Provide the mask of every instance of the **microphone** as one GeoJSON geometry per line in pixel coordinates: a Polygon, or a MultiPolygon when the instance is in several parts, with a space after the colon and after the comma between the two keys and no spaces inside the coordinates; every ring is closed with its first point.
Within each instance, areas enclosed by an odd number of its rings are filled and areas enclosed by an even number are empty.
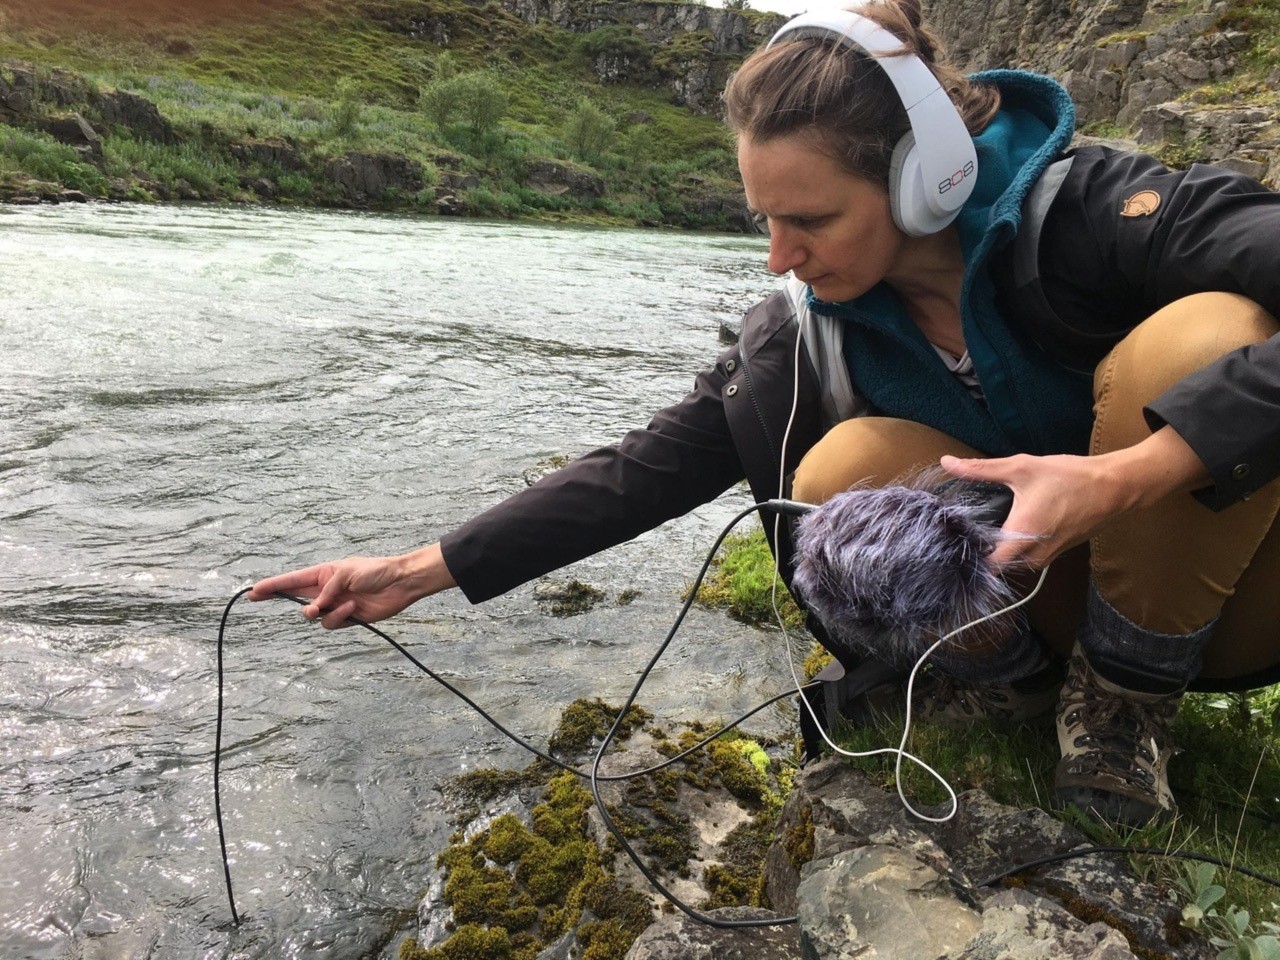
{"type": "Polygon", "coordinates": [[[986,559],[1008,535],[1000,528],[1012,508],[1013,492],[1002,484],[953,478],[934,467],[902,484],[880,488],[858,487],[836,495],[817,507],[793,510],[792,501],[768,501],[772,508],[796,517],[794,585],[799,597],[825,627],[838,657],[855,659],[871,655],[907,669],[941,636],[1010,604],[1017,598],[1013,589],[986,559]]]}

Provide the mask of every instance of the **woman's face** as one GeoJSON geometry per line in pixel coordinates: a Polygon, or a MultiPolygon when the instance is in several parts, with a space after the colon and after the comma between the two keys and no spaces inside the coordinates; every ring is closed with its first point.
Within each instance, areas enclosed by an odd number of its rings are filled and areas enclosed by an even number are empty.
{"type": "Polygon", "coordinates": [[[758,142],[740,136],[738,143],[738,162],[749,206],[756,216],[767,222],[770,238],[769,269],[780,275],[792,270],[797,278],[811,285],[819,298],[829,301],[846,301],[860,296],[886,277],[907,239],[893,222],[886,191],[852,174],[801,136],[758,142]]]}

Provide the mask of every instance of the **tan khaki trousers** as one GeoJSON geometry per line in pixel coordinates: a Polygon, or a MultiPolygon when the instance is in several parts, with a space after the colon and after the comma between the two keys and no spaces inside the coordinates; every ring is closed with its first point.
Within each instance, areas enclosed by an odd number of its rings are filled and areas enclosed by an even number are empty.
{"type": "MultiPolygon", "coordinates": [[[[1280,525],[1275,522],[1280,506],[1279,479],[1228,508],[1215,513],[1188,494],[1176,494],[1147,509],[1134,511],[1106,524],[1087,543],[1064,554],[1051,566],[1043,589],[1027,608],[1032,627],[1060,653],[1069,653],[1084,611],[1090,573],[1101,596],[1128,619],[1151,632],[1186,635],[1219,616],[1196,687],[1230,686],[1280,667],[1280,525]]],[[[1132,331],[1097,367],[1094,378],[1094,422],[1091,455],[1128,448],[1151,434],[1141,410],[1177,381],[1239,347],[1266,340],[1280,329],[1273,318],[1251,301],[1233,294],[1207,293],[1191,296],[1165,307],[1132,331]]],[[[793,496],[817,504],[857,483],[883,486],[935,463],[944,454],[973,458],[982,454],[932,428],[911,421],[869,417],[845,421],[834,428],[803,458],[793,481],[793,496]]]]}

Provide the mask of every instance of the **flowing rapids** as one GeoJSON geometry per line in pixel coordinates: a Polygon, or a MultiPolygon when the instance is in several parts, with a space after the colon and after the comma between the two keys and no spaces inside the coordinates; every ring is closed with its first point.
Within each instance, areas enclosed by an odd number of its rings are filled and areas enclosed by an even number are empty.
{"type": "MultiPolygon", "coordinates": [[[[719,350],[716,328],[773,287],[759,239],[315,212],[93,205],[0,209],[0,731],[0,957],[19,958],[374,957],[391,953],[451,825],[437,788],[442,778],[482,765],[523,765],[524,755],[370,634],[309,626],[286,601],[236,607],[229,634],[224,809],[243,928],[230,928],[212,807],[216,619],[233,591],[267,574],[345,554],[400,552],[430,541],[485,506],[520,489],[541,460],[612,442],[684,393],[719,350]]],[[[676,613],[680,595],[723,522],[749,499],[741,487],[691,515],[568,571],[609,594],[593,612],[556,620],[533,600],[530,585],[476,608],[456,594],[423,601],[387,629],[515,729],[543,743],[563,705],[581,695],[620,700],[676,613]],[[613,602],[627,589],[640,591],[629,606],[613,602]]],[[[641,701],[667,718],[729,717],[784,687],[786,671],[777,637],[697,609],[641,701]]],[[[791,712],[781,708],[762,723],[778,728],[791,712]]]]}

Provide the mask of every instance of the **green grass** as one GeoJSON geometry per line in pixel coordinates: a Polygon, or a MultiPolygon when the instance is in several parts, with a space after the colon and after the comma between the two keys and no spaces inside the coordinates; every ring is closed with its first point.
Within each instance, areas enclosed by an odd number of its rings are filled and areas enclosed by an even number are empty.
{"type": "MultiPolygon", "coordinates": [[[[206,171],[189,155],[138,159],[129,145],[114,151],[112,171],[138,166],[161,180],[180,169],[211,184],[220,197],[248,199],[227,174],[229,143],[274,137],[295,143],[308,168],[281,181],[270,170],[238,169],[238,175],[276,179],[282,198],[336,203],[341,198],[324,177],[325,159],[353,150],[399,152],[431,169],[445,150],[460,155],[458,171],[479,177],[482,191],[462,199],[472,213],[721,228],[729,225],[708,198],[739,193],[730,134],[715,117],[696,115],[674,103],[670,91],[627,85],[600,86],[590,68],[584,38],[549,24],[528,25],[495,3],[478,6],[459,0],[283,0],[279,3],[193,9],[151,0],[131,0],[128,16],[75,0],[52,0],[8,12],[0,26],[0,57],[79,71],[93,88],[132,91],[154,102],[183,140],[211,153],[206,171]],[[448,55],[458,72],[483,68],[497,77],[510,102],[497,132],[469,137],[455,125],[439,131],[417,104],[443,50],[434,43],[437,28],[448,33],[448,55]],[[552,199],[529,189],[523,179],[528,158],[572,159],[563,136],[569,116],[585,98],[598,105],[617,125],[612,142],[590,160],[608,187],[604,201],[552,199]]],[[[691,55],[706,39],[689,36],[672,45],[668,57],[691,55]]],[[[434,208],[434,199],[425,193],[382,204],[434,208]]]]}
{"type": "Polygon", "coordinates": [[[174,183],[184,181],[202,194],[218,194],[238,189],[238,171],[236,166],[223,156],[193,144],[165,145],[135,140],[122,135],[110,137],[104,142],[105,168],[111,176],[124,177],[138,175],[143,179],[174,183]]]}
{"type": "Polygon", "coordinates": [[[84,162],[75,150],[58,142],[46,133],[11,128],[0,125],[0,178],[31,179],[58,184],[96,196],[105,196],[105,178],[95,167],[84,162]]]}
{"type": "Polygon", "coordinates": [[[1249,34],[1251,39],[1250,49],[1246,55],[1249,65],[1260,75],[1265,75],[1280,65],[1280,0],[1233,0],[1217,21],[1216,28],[1240,30],[1249,34]]]}

